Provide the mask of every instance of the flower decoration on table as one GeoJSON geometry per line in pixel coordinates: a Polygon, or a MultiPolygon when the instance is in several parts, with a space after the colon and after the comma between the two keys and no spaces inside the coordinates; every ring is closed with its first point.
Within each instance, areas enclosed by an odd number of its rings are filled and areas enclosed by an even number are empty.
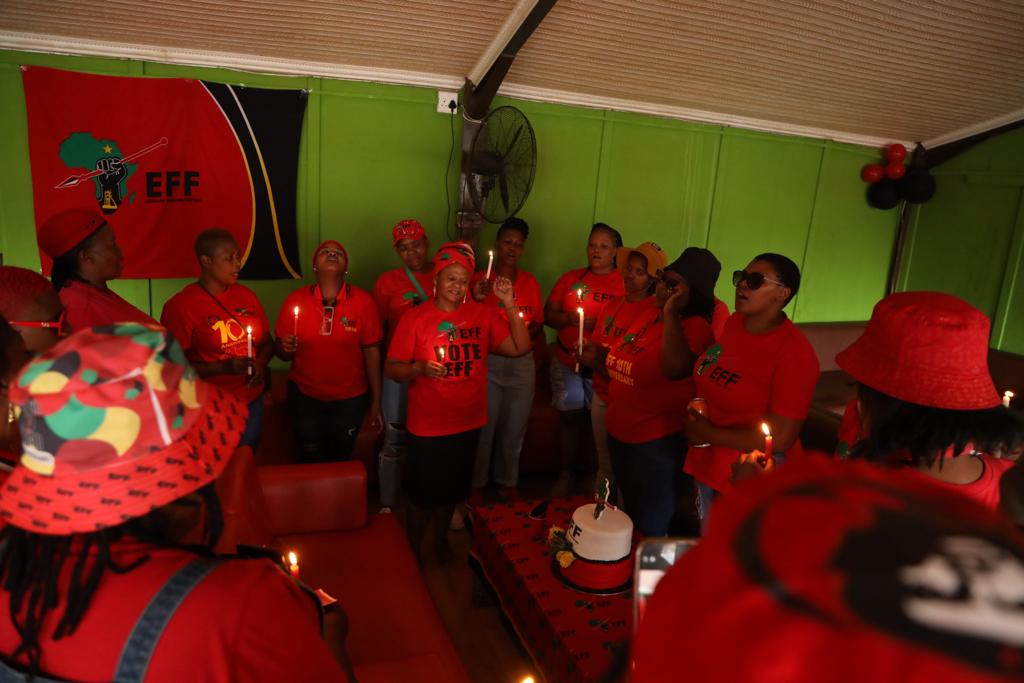
{"type": "Polygon", "coordinates": [[[549,529],[547,540],[548,547],[558,563],[563,569],[571,566],[575,559],[572,543],[563,527],[553,526],[549,529]]]}

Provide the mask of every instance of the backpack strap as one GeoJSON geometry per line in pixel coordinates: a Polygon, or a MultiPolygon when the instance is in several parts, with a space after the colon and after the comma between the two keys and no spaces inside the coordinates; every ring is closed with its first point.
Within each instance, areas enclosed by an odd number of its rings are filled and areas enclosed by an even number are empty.
{"type": "Polygon", "coordinates": [[[169,578],[162,588],[156,593],[138,619],[126,642],[118,663],[114,679],[115,683],[140,683],[144,680],[152,655],[161,636],[177,609],[194,587],[219,564],[220,560],[209,557],[198,557],[187,564],[169,578]]]}

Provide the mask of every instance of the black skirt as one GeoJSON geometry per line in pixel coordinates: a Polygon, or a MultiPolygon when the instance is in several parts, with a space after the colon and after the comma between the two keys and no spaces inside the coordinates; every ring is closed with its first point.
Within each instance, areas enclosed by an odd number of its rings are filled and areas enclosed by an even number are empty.
{"type": "Polygon", "coordinates": [[[410,500],[419,507],[432,508],[454,505],[468,498],[475,461],[480,429],[476,429],[450,435],[425,437],[407,433],[408,453],[405,465],[405,491],[410,500]]]}

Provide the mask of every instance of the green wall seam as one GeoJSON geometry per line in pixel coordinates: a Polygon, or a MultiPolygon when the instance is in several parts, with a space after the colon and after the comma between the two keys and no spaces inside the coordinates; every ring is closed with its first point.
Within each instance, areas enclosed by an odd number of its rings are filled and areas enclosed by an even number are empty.
{"type": "MultiPolygon", "coordinates": [[[[819,194],[821,187],[821,181],[824,163],[825,154],[829,147],[827,143],[820,148],[817,172],[815,178],[815,185],[813,195],[814,199],[812,203],[808,218],[807,227],[805,234],[803,248],[798,266],[802,272],[806,270],[805,265],[807,257],[811,234],[814,224],[819,202],[819,194]]],[[[794,298],[792,311],[792,320],[799,320],[800,304],[800,297],[798,293],[794,298]]]]}
{"type": "Polygon", "coordinates": [[[1015,289],[1021,269],[1024,265],[1024,191],[1019,193],[1017,214],[1015,224],[1014,232],[1004,273],[1003,285],[996,311],[992,324],[990,343],[997,348],[1004,349],[1008,342],[1005,337],[1015,294],[1015,289]]]}

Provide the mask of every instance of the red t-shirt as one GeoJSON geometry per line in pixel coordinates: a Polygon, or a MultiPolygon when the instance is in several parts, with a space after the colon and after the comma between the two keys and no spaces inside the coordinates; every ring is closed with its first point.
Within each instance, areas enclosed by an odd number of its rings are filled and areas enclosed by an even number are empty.
{"type": "MultiPolygon", "coordinates": [[[[984,470],[981,476],[974,482],[967,484],[958,484],[937,480],[926,472],[910,467],[904,468],[905,471],[912,473],[945,490],[966,496],[993,510],[998,510],[1000,502],[1000,480],[1003,474],[1015,465],[1014,461],[999,458],[983,453],[978,456],[984,466],[984,470]]],[[[970,457],[964,455],[960,457],[970,457]]]]}
{"type": "MultiPolygon", "coordinates": [[[[606,359],[606,366],[610,378],[606,424],[608,433],[623,443],[644,443],[685,430],[686,405],[694,395],[694,379],[670,380],[663,375],[661,361],[661,352],[664,322],[653,322],[659,312],[653,306],[649,313],[637,319],[625,334],[622,341],[612,347],[606,359]]],[[[679,324],[688,347],[698,356],[714,343],[714,335],[708,322],[696,315],[674,323],[679,324]]]]}
{"type": "MultiPolygon", "coordinates": [[[[251,326],[253,351],[254,356],[259,346],[269,335],[269,322],[259,300],[251,290],[240,284],[235,284],[219,295],[211,295],[196,283],[191,283],[165,303],[161,317],[161,324],[173,333],[185,351],[187,359],[194,363],[209,363],[236,356],[245,356],[248,352],[246,326],[251,326]]],[[[205,380],[230,392],[249,403],[262,393],[263,386],[248,386],[248,375],[223,374],[207,376],[205,380]]]]}
{"type": "MultiPolygon", "coordinates": [[[[264,560],[228,560],[221,563],[194,587],[176,610],[159,639],[148,668],[146,681],[228,681],[344,680],[344,676],[321,637],[316,604],[273,564],[264,560]]],[[[55,678],[83,681],[112,681],[123,648],[137,620],[155,594],[173,574],[196,556],[185,551],[144,545],[130,538],[115,542],[110,554],[122,567],[147,552],[151,559],[125,574],[105,572],[82,622],[73,634],[55,641],[51,639],[58,617],[63,614],[67,592],[61,592],[59,606],[49,615],[40,638],[43,671],[55,678]]],[[[20,641],[10,619],[9,595],[1,593],[4,609],[0,610],[0,650],[8,661],[20,641]]],[[[64,563],[63,585],[68,585],[74,562],[64,563]]],[[[21,657],[18,666],[25,666],[28,660],[21,657]]]]}
{"type": "MultiPolygon", "coordinates": [[[[516,305],[525,323],[544,323],[543,304],[539,283],[533,275],[525,271],[519,270],[516,279],[513,283],[513,293],[516,305]]],[[[492,289],[481,303],[486,306],[497,309],[503,319],[507,320],[504,305],[494,293],[492,289]]],[[[478,282],[484,279],[486,271],[478,271],[473,274],[470,285],[471,289],[478,282]]]]}
{"type": "Polygon", "coordinates": [[[853,397],[846,405],[838,431],[838,440],[836,450],[836,455],[840,457],[846,457],[849,453],[850,449],[856,444],[860,437],[861,422],[858,405],[858,397],[853,397]]]}
{"type": "Polygon", "coordinates": [[[730,315],[729,307],[726,303],[716,297],[712,316],[711,326],[716,338],[719,339],[724,331],[725,325],[730,315]]]}
{"type": "MultiPolygon", "coordinates": [[[[624,296],[613,300],[607,301],[603,304],[597,316],[597,323],[590,340],[606,349],[613,348],[626,333],[634,321],[643,313],[654,309],[654,299],[651,295],[637,302],[629,302],[624,296]]],[[[608,386],[609,380],[601,373],[595,372],[593,376],[593,389],[603,400],[608,401],[608,386]]]]}
{"type": "Polygon", "coordinates": [[[157,324],[157,321],[128,302],[112,290],[104,291],[85,283],[72,281],[59,291],[59,297],[65,308],[67,324],[72,332],[91,327],[126,322],[134,322],[146,324],[157,324]]]}
{"type": "Polygon", "coordinates": [[[418,290],[410,279],[406,267],[385,271],[379,277],[373,288],[373,297],[378,307],[380,318],[387,323],[385,348],[389,347],[400,318],[409,310],[431,299],[433,295],[433,273],[429,271],[424,273],[412,273],[422,292],[418,290]]]}
{"type": "Polygon", "coordinates": [[[278,338],[294,333],[296,324],[294,309],[299,306],[298,327],[298,346],[290,365],[289,377],[306,396],[325,401],[341,400],[363,395],[368,389],[367,376],[363,348],[381,343],[382,330],[377,306],[367,292],[348,283],[338,295],[330,326],[325,327],[323,297],[318,285],[308,285],[294,291],[286,299],[277,318],[275,334],[278,338]],[[320,333],[329,330],[330,334],[320,333]]]}
{"type": "MultiPolygon", "coordinates": [[[[819,362],[812,346],[803,333],[789,319],[768,334],[752,335],[744,329],[744,314],[735,313],[728,319],[722,337],[698,359],[694,372],[696,395],[707,399],[708,418],[714,425],[722,427],[756,427],[771,413],[797,420],[806,419],[819,373],[819,362]]],[[[689,448],[684,471],[718,491],[730,490],[731,465],[740,455],[738,450],[715,446],[689,448]]],[[[802,455],[801,443],[797,439],[786,453],[790,458],[802,455]]]]}
{"type": "Polygon", "coordinates": [[[482,427],[487,421],[487,355],[510,335],[509,324],[499,315],[497,310],[472,301],[468,301],[452,312],[442,311],[432,302],[418,307],[401,317],[388,352],[388,358],[407,362],[432,360],[441,362],[440,349],[444,350],[444,363],[448,371],[444,378],[421,376],[410,382],[406,426],[411,433],[420,436],[440,436],[460,433],[482,427]]]}
{"type": "MultiPolygon", "coordinates": [[[[624,287],[622,277],[617,269],[605,275],[594,274],[587,268],[569,271],[562,275],[556,283],[547,300],[549,302],[559,301],[564,312],[573,313],[581,306],[584,310],[584,319],[596,320],[601,308],[605,302],[624,295],[624,287]]],[[[579,330],[577,325],[569,325],[559,330],[557,335],[556,356],[563,364],[571,367],[576,364],[571,352],[578,343],[579,330]]],[[[584,340],[590,339],[592,331],[584,330],[584,340]]]]}

